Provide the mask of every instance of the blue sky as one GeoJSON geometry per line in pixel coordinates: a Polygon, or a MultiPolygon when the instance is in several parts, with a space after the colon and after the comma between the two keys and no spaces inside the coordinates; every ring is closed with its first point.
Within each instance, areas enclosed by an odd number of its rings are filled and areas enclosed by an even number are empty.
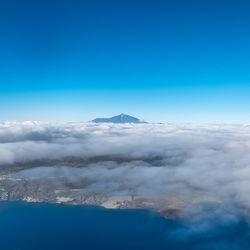
{"type": "Polygon", "coordinates": [[[0,120],[82,121],[87,121],[93,118],[109,116],[121,113],[126,113],[155,122],[200,122],[223,123],[250,123],[250,17],[249,13],[250,2],[241,0],[233,1],[211,0],[197,1],[175,0],[171,1],[125,0],[108,1],[60,0],[1,0],[0,5],[0,88],[0,120]]]}

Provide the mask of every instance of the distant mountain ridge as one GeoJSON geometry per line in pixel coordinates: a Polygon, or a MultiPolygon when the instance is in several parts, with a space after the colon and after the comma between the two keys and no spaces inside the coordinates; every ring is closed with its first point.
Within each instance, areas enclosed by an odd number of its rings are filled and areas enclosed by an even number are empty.
{"type": "Polygon", "coordinates": [[[93,120],[92,121],[92,122],[99,123],[148,123],[145,121],[132,116],[125,114],[122,113],[122,114],[108,118],[97,118],[93,120]]]}

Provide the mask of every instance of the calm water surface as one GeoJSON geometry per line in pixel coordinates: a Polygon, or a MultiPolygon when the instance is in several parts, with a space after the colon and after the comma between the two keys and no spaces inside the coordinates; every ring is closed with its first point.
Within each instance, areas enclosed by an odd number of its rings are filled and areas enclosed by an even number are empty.
{"type": "MultiPolygon", "coordinates": [[[[98,207],[82,206],[70,206],[40,203],[10,202],[0,202],[0,250],[7,250],[11,249],[16,250],[48,250],[52,249],[69,250],[75,249],[79,250],[83,249],[90,250],[102,249],[117,250],[145,250],[178,249],[182,250],[186,249],[211,250],[250,250],[250,232],[248,220],[238,217],[231,220],[231,216],[225,216],[222,214],[216,217],[211,217],[199,220],[195,217],[191,223],[168,220],[153,212],[138,210],[110,210],[98,207]]],[[[204,216],[207,217],[207,211],[204,216]]]]}
{"type": "Polygon", "coordinates": [[[56,205],[43,203],[7,202],[0,202],[0,249],[98,249],[166,249],[167,244],[166,237],[166,231],[175,227],[175,223],[167,220],[152,212],[136,210],[109,210],[97,207],[75,206],[56,205]]]}

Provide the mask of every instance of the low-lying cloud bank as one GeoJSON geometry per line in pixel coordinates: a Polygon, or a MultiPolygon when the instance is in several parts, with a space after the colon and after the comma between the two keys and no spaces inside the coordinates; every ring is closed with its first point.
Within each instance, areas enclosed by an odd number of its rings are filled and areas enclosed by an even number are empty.
{"type": "Polygon", "coordinates": [[[239,215],[248,218],[250,206],[250,126],[244,125],[204,125],[144,124],[104,124],[82,123],[46,124],[36,122],[18,123],[0,123],[0,171],[7,166],[10,170],[19,164],[28,165],[30,168],[14,174],[24,179],[38,179],[63,177],[71,181],[89,180],[88,191],[104,191],[113,195],[126,194],[150,197],[158,207],[163,206],[183,207],[185,216],[194,219],[188,228],[182,236],[190,234],[196,231],[209,230],[210,223],[201,224],[202,221],[210,221],[208,216],[219,210],[207,206],[197,209],[198,204],[219,203],[221,214],[230,214],[222,220],[228,222],[238,220],[239,215]],[[38,161],[41,163],[35,167],[31,164],[38,161]],[[207,215],[206,220],[204,220],[203,214],[207,215]]]}
{"type": "Polygon", "coordinates": [[[0,123],[0,163],[2,168],[7,165],[11,171],[12,164],[25,164],[34,161],[59,160],[68,159],[69,163],[72,156],[85,161],[84,168],[78,169],[72,169],[70,165],[52,172],[48,175],[59,174],[69,178],[79,178],[84,176],[95,180],[96,185],[100,185],[108,189],[137,189],[141,192],[161,194],[167,191],[183,192],[194,191],[206,192],[217,197],[239,201],[246,206],[250,206],[250,199],[247,194],[250,187],[250,126],[224,126],[210,125],[204,126],[149,124],[132,124],[122,125],[83,123],[73,124],[58,124],[54,125],[38,123],[0,123]]]}

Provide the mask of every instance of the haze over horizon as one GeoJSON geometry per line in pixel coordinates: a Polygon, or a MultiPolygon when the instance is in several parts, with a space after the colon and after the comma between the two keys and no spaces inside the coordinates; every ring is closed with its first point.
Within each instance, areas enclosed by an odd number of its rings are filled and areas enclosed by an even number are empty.
{"type": "Polygon", "coordinates": [[[242,0],[178,1],[143,1],[139,0],[129,1],[90,1],[66,0],[60,1],[36,0],[10,0],[0,2],[0,30],[3,35],[0,41],[1,64],[0,81],[0,121],[8,120],[71,121],[88,121],[98,117],[110,117],[123,112],[153,122],[237,123],[250,123],[250,76],[249,72],[250,64],[250,31],[249,2],[242,0]]]}

